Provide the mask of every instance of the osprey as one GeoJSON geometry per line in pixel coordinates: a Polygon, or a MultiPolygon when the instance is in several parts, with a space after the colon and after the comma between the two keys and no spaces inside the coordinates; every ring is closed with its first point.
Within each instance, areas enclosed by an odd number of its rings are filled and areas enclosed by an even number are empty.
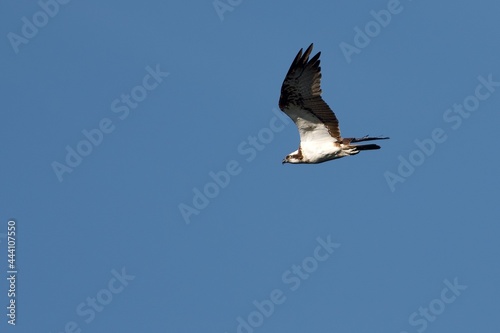
{"type": "Polygon", "coordinates": [[[319,163],[348,156],[357,154],[362,150],[369,150],[380,149],[379,145],[373,144],[353,145],[353,143],[375,140],[390,139],[386,137],[375,137],[365,136],[361,138],[342,138],[340,134],[339,123],[334,113],[321,96],[320,79],[321,81],[320,52],[309,60],[309,56],[313,48],[312,43],[302,55],[302,48],[292,63],[282,85],[279,103],[280,109],[292,119],[299,130],[300,140],[299,148],[285,157],[282,163],[319,163]]]}

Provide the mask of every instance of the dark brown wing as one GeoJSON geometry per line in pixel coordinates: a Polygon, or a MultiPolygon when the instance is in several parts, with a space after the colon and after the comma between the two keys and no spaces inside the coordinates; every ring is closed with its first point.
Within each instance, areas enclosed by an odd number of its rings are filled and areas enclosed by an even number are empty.
{"type": "Polygon", "coordinates": [[[318,132],[325,128],[330,136],[340,141],[340,133],[338,121],[334,113],[321,96],[321,89],[320,85],[321,77],[320,57],[321,51],[309,60],[310,54],[313,48],[312,43],[302,55],[302,48],[298,53],[290,67],[282,86],[279,104],[280,109],[289,116],[294,121],[298,128],[301,136],[301,142],[307,136],[310,140],[314,138],[322,137],[323,133],[318,132]],[[315,130],[317,133],[307,133],[315,130]]]}

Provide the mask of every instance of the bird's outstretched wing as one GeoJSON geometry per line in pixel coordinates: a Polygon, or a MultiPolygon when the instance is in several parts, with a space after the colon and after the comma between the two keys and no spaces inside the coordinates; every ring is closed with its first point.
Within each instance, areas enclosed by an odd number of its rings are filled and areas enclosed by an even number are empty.
{"type": "Polygon", "coordinates": [[[302,48],[295,58],[283,82],[279,104],[280,109],[292,119],[298,128],[301,142],[331,140],[329,141],[340,142],[341,138],[338,121],[334,113],[321,96],[321,89],[320,85],[321,77],[320,57],[321,51],[309,60],[310,54],[313,48],[312,43],[302,55],[302,48]]]}

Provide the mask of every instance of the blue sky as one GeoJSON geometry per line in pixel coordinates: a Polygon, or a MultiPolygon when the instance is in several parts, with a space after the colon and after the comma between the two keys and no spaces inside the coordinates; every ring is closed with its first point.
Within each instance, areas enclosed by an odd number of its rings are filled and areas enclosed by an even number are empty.
{"type": "Polygon", "coordinates": [[[500,105],[500,27],[498,2],[414,1],[242,1],[238,0],[166,2],[40,0],[0,4],[2,112],[0,122],[1,149],[0,268],[7,278],[7,222],[13,218],[17,224],[16,329],[7,323],[8,280],[0,279],[0,298],[4,308],[0,328],[5,331],[30,332],[308,332],[499,332],[496,314],[500,304],[499,272],[499,160],[496,146],[500,105]],[[281,83],[297,51],[312,43],[321,53],[323,96],[338,116],[343,136],[388,135],[380,150],[317,165],[281,165],[282,158],[298,148],[298,132],[293,124],[277,112],[281,83]]]}

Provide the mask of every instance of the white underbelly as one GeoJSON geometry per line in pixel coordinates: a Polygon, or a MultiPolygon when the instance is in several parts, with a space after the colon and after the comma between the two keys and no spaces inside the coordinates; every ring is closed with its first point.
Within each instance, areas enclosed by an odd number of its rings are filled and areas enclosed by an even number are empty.
{"type": "Polygon", "coordinates": [[[301,144],[302,153],[305,159],[313,163],[324,162],[322,161],[330,160],[336,157],[341,150],[341,148],[337,147],[335,143],[331,141],[324,141],[320,142],[308,143],[306,142],[301,144]]]}

